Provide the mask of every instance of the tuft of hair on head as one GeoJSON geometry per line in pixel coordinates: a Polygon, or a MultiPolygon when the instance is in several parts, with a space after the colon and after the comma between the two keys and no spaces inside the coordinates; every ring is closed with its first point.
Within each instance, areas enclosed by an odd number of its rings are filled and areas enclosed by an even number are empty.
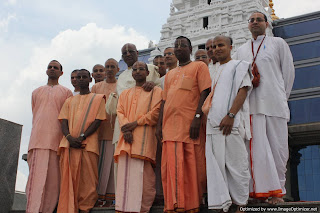
{"type": "Polygon", "coordinates": [[[86,69],[80,69],[77,71],[86,71],[87,72],[89,77],[91,77],[91,76],[90,72],[86,69]]]}
{"type": "Polygon", "coordinates": [[[192,46],[191,43],[190,39],[184,36],[180,36],[176,38],[176,40],[181,39],[186,39],[190,47],[192,46]]]}
{"type": "Polygon", "coordinates": [[[51,60],[51,62],[56,62],[60,64],[61,71],[63,71],[63,68],[60,62],[54,59],[55,60],[51,60]]]}
{"type": "Polygon", "coordinates": [[[260,11],[254,11],[250,16],[254,14],[255,13],[259,13],[263,15],[265,20],[265,22],[269,21],[267,20],[267,16],[265,15],[266,14],[260,11]]]}

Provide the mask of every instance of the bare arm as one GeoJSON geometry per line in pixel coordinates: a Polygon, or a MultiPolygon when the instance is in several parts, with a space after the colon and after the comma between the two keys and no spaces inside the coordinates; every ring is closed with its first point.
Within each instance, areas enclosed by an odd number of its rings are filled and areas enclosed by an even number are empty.
{"type": "MultiPolygon", "coordinates": [[[[242,107],[245,100],[247,96],[248,87],[244,87],[240,88],[231,108],[229,111],[229,112],[235,114],[235,116],[242,107]]],[[[223,131],[223,135],[229,135],[231,132],[234,122],[234,118],[232,118],[227,115],[222,119],[222,120],[220,124],[220,131],[223,131]]]]}
{"type": "Polygon", "coordinates": [[[197,139],[199,136],[200,129],[201,123],[201,118],[203,114],[202,109],[201,109],[204,102],[206,98],[209,94],[210,92],[210,88],[207,88],[200,93],[200,97],[197,109],[196,110],[196,114],[200,114],[200,117],[198,118],[194,117],[194,118],[191,124],[189,132],[190,134],[190,138],[193,139],[197,139]]]}
{"type": "Polygon", "coordinates": [[[78,139],[71,136],[69,130],[68,124],[68,120],[66,119],[62,119],[61,125],[62,127],[62,131],[67,140],[69,141],[70,147],[75,148],[81,148],[81,140],[78,140],[78,139]]]}

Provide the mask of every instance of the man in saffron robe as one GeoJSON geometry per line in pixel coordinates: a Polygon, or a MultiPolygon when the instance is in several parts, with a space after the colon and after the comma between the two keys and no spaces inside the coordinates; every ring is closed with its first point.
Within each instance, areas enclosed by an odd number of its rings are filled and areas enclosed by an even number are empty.
{"type": "Polygon", "coordinates": [[[32,96],[32,109],[33,117],[32,128],[28,150],[28,157],[29,175],[26,190],[27,203],[26,210],[27,213],[39,213],[37,212],[49,213],[53,212],[56,207],[58,201],[60,180],[59,163],[59,158],[57,155],[59,144],[63,135],[61,130],[61,126],[58,117],[60,111],[66,99],[72,96],[72,92],[58,83],[59,77],[63,74],[61,65],[58,61],[54,60],[49,63],[47,69],[48,81],[47,85],[40,87],[33,91],[32,96]]]}
{"type": "Polygon", "coordinates": [[[155,185],[155,174],[152,166],[155,166],[157,146],[157,141],[155,135],[155,130],[158,119],[161,101],[162,101],[162,91],[160,87],[155,87],[150,91],[145,91],[141,86],[145,84],[147,75],[149,74],[148,67],[144,62],[135,62],[132,68],[132,75],[136,82],[136,86],[132,88],[123,91],[119,98],[117,110],[117,115],[121,129],[119,141],[114,154],[115,160],[118,164],[116,195],[116,212],[140,212],[144,213],[149,212],[154,200],[156,192],[155,185]]]}
{"type": "Polygon", "coordinates": [[[197,166],[195,150],[195,146],[199,146],[200,142],[199,134],[200,130],[202,113],[201,107],[210,90],[211,81],[207,65],[202,62],[191,62],[190,57],[192,50],[191,42],[188,38],[181,36],[175,40],[174,54],[179,61],[179,66],[167,73],[164,86],[163,97],[164,101],[162,102],[156,134],[159,141],[163,141],[162,150],[162,180],[165,203],[165,212],[199,212],[200,201],[199,188],[199,183],[197,175],[197,166]]]}
{"type": "Polygon", "coordinates": [[[71,74],[71,84],[72,84],[74,88],[73,95],[74,96],[80,93],[80,91],[79,93],[80,89],[77,83],[77,79],[76,78],[78,69],[74,70],[73,70],[71,74]]]}
{"type": "Polygon", "coordinates": [[[288,101],[294,80],[295,72],[292,55],[288,45],[282,38],[266,36],[266,30],[269,24],[266,15],[260,12],[254,12],[250,17],[248,21],[248,27],[253,37],[239,48],[233,57],[234,59],[245,60],[253,64],[253,72],[257,77],[252,81],[257,83],[260,78],[260,83],[254,87],[249,99],[251,120],[252,122],[252,139],[247,147],[250,155],[251,171],[252,180],[250,184],[250,197],[266,200],[268,197],[270,203],[273,204],[284,202],[282,198],[286,193],[285,185],[286,179],[286,167],[289,156],[287,123],[290,118],[290,113],[287,100],[288,101]],[[257,69],[259,74],[257,75],[257,69]]]}
{"type": "MultiPolygon", "coordinates": [[[[108,115],[108,119],[101,122],[101,125],[99,131],[100,154],[99,159],[99,182],[97,190],[99,197],[97,205],[101,207],[105,206],[110,206],[114,200],[115,193],[114,180],[114,162],[113,157],[114,151],[114,147],[112,143],[114,125],[116,116],[112,115],[108,115]]],[[[112,93],[116,92],[116,83],[117,81],[115,77],[116,74],[119,70],[118,63],[115,59],[111,58],[105,62],[106,79],[94,85],[91,90],[92,93],[103,94],[107,97],[112,93]]]]}
{"type": "Polygon", "coordinates": [[[92,77],[94,78],[95,82],[95,84],[101,82],[102,80],[103,82],[106,76],[105,70],[104,66],[100,64],[97,64],[93,67],[92,72],[92,77]]]}
{"type": "Polygon", "coordinates": [[[59,115],[59,120],[61,120],[64,137],[61,141],[59,148],[60,160],[61,182],[59,201],[58,208],[58,212],[69,213],[75,213],[79,211],[82,213],[87,213],[91,210],[99,197],[96,190],[98,182],[98,162],[99,154],[98,133],[97,129],[99,128],[101,121],[106,120],[105,101],[105,96],[101,94],[95,94],[90,92],[89,88],[89,84],[92,80],[90,76],[90,72],[84,69],[80,69],[77,74],[77,78],[80,89],[80,94],[66,100],[59,115]]]}
{"type": "Polygon", "coordinates": [[[217,71],[213,77],[212,89],[214,89],[214,94],[212,98],[212,105],[208,114],[206,135],[207,133],[206,146],[207,178],[208,182],[208,209],[219,209],[226,213],[233,202],[238,206],[237,212],[240,212],[240,206],[246,206],[249,196],[249,185],[250,175],[248,163],[248,157],[245,144],[245,140],[249,140],[251,136],[250,132],[248,100],[248,96],[252,88],[251,77],[249,70],[249,63],[244,61],[232,60],[231,55],[232,46],[231,38],[224,36],[216,36],[213,41],[213,47],[216,57],[220,64],[217,71]]]}

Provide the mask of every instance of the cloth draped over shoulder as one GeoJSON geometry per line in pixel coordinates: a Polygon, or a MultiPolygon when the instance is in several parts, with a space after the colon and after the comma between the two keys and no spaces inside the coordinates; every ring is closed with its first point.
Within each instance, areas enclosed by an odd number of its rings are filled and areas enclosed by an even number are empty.
{"type": "MultiPolygon", "coordinates": [[[[67,99],[61,111],[59,116],[59,120],[66,119],[68,120],[69,130],[72,137],[79,137],[90,125],[93,122],[97,119],[100,120],[105,120],[107,116],[105,110],[105,96],[101,94],[90,93],[86,95],[78,95],[67,99]]],[[[98,131],[97,131],[85,139],[82,143],[87,145],[84,150],[92,152],[99,155],[98,136],[98,131]]],[[[60,144],[59,149],[64,148],[69,148],[69,143],[66,137],[63,137],[60,144]]]]}
{"type": "MultiPolygon", "coordinates": [[[[221,74],[215,88],[215,92],[212,99],[212,106],[209,111],[208,117],[207,134],[212,133],[212,129],[219,126],[222,119],[226,116],[230,109],[237,95],[240,88],[245,86],[249,87],[246,100],[240,110],[236,115],[234,122],[233,127],[238,128],[240,124],[245,127],[245,132],[243,137],[249,140],[251,137],[250,125],[249,106],[249,96],[252,89],[252,82],[251,84],[252,75],[249,69],[250,64],[248,62],[236,60],[232,60],[227,63],[219,66],[222,67],[217,71],[222,73],[221,74]]],[[[211,85],[213,86],[215,82],[211,85]]],[[[218,79],[212,80],[214,81],[218,79]]],[[[219,75],[219,73],[216,74],[219,75]]]]}
{"type": "Polygon", "coordinates": [[[160,87],[155,87],[152,91],[148,92],[144,91],[141,87],[135,87],[130,89],[123,91],[119,98],[117,110],[117,114],[119,122],[120,128],[124,125],[131,122],[137,121],[138,125],[133,131],[133,143],[129,144],[125,142],[123,137],[123,133],[121,131],[120,134],[119,141],[114,154],[116,163],[118,161],[118,157],[122,152],[126,152],[131,158],[137,158],[149,161],[154,165],[156,159],[157,141],[155,135],[155,126],[157,123],[160,109],[160,105],[162,100],[162,91],[160,87]]]}

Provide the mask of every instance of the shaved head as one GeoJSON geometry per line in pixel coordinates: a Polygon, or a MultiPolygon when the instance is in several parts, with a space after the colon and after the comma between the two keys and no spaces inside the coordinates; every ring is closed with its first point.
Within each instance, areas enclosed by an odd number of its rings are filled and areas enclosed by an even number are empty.
{"type": "Polygon", "coordinates": [[[107,60],[105,63],[105,64],[110,61],[112,61],[116,62],[116,63],[118,67],[118,61],[113,58],[110,58],[108,59],[107,60]]]}
{"type": "Polygon", "coordinates": [[[225,42],[229,45],[232,46],[233,42],[232,38],[227,36],[221,35],[217,36],[214,38],[214,41],[222,39],[226,41],[225,42]]]}

